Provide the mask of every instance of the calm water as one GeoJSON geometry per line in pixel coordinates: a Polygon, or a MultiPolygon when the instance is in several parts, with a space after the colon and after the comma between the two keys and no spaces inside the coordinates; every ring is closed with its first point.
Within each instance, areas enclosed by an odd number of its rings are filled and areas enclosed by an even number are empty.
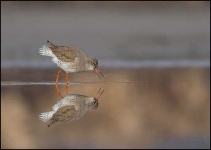
{"type": "MultiPolygon", "coordinates": [[[[136,148],[209,148],[210,142],[210,2],[175,2],[171,3],[161,2],[114,2],[89,2],[85,3],[75,2],[1,2],[1,16],[2,20],[1,33],[1,121],[1,148],[136,148]],[[46,123],[39,120],[40,114],[51,110],[53,105],[61,99],[56,92],[55,81],[58,69],[49,57],[40,56],[38,49],[45,43],[47,39],[59,45],[72,45],[82,50],[87,56],[96,57],[99,61],[99,66],[105,77],[102,81],[94,72],[75,73],[69,75],[70,84],[69,89],[69,94],[78,94],[94,97],[100,88],[105,90],[100,98],[98,109],[88,112],[79,120],[72,122],[54,124],[48,128],[46,123]]],[[[59,86],[62,95],[66,97],[65,88],[65,72],[60,75],[59,86]]]]}
{"type": "MultiPolygon", "coordinates": [[[[39,114],[43,112],[51,111],[52,106],[61,99],[57,94],[55,84],[56,74],[58,70],[52,69],[14,69],[2,69],[1,86],[1,93],[2,131],[1,135],[2,139],[2,148],[103,148],[143,148],[158,147],[179,148],[183,147],[188,148],[208,148],[210,144],[210,76],[210,68],[179,68],[157,69],[101,69],[105,77],[102,81],[94,72],[89,72],[69,74],[69,79],[71,83],[69,87],[69,94],[79,94],[94,97],[100,88],[105,90],[99,101],[99,107],[94,111],[89,111],[78,121],[54,124],[49,129],[46,123],[39,120],[39,114]],[[11,145],[11,140],[14,141],[11,145]]],[[[65,73],[63,72],[60,77],[59,82],[59,88],[63,96],[66,96],[65,91],[65,73]]]]}

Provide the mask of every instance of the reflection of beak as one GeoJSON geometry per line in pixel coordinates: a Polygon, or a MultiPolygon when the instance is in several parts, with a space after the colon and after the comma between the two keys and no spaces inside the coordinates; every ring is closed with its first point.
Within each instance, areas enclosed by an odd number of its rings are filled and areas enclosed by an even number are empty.
{"type": "Polygon", "coordinates": [[[101,87],[96,95],[94,98],[95,100],[98,100],[104,91],[104,90],[100,93],[101,87]],[[100,94],[99,94],[100,93],[100,94]]]}
{"type": "Polygon", "coordinates": [[[94,69],[100,79],[101,79],[100,75],[100,73],[102,77],[104,77],[102,73],[100,71],[98,67],[97,67],[94,69]]]}

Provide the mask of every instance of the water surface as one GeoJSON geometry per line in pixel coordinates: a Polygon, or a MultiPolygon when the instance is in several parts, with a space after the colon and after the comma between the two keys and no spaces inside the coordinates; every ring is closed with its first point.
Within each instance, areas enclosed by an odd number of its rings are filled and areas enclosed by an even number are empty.
{"type": "MultiPolygon", "coordinates": [[[[99,101],[99,107],[94,111],[89,112],[78,121],[56,124],[52,127],[48,128],[46,123],[39,120],[39,114],[43,112],[50,111],[52,106],[60,99],[56,91],[55,83],[56,75],[58,70],[52,69],[26,69],[15,68],[2,70],[1,87],[2,135],[2,148],[7,147],[12,138],[15,141],[13,146],[17,147],[21,145],[26,148],[114,148],[144,148],[156,146],[164,147],[166,144],[170,147],[176,147],[180,141],[186,141],[192,143],[198,143],[194,147],[208,147],[209,143],[210,131],[210,68],[196,68],[187,67],[185,68],[166,68],[118,69],[101,68],[105,78],[101,81],[93,71],[87,72],[69,74],[70,85],[69,86],[69,94],[80,94],[94,97],[100,87],[105,90],[99,101]]],[[[65,80],[65,73],[63,72],[60,77],[59,82],[59,89],[64,97],[66,95],[65,90],[66,85],[65,80]]],[[[181,143],[183,147],[187,147],[186,143],[181,143]]]]}

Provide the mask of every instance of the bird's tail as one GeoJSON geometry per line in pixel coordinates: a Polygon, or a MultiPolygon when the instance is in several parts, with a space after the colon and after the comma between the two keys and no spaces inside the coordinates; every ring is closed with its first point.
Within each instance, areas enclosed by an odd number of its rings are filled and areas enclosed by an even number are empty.
{"type": "Polygon", "coordinates": [[[49,112],[42,113],[39,115],[39,119],[43,121],[44,122],[45,122],[49,121],[52,117],[54,113],[53,111],[49,112]]]}
{"type": "Polygon", "coordinates": [[[39,53],[42,55],[49,56],[53,56],[52,50],[48,47],[48,46],[44,45],[39,49],[39,53]]]}

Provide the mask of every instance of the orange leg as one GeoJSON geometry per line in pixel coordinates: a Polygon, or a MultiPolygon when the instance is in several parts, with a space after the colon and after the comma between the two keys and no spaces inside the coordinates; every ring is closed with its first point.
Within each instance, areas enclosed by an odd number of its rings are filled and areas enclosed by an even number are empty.
{"type": "Polygon", "coordinates": [[[56,84],[56,87],[58,95],[62,98],[64,97],[62,96],[58,87],[58,84],[56,84]]]}
{"type": "Polygon", "coordinates": [[[56,80],[56,84],[58,84],[58,80],[60,75],[62,71],[62,69],[58,71],[56,80]]]}
{"type": "Polygon", "coordinates": [[[66,73],[66,84],[67,82],[66,89],[66,94],[68,94],[69,82],[68,77],[68,73],[66,73]]]}
{"type": "Polygon", "coordinates": [[[62,69],[58,71],[56,81],[56,87],[58,95],[62,98],[64,97],[62,96],[58,87],[58,80],[60,75],[62,71],[62,69]]]}

